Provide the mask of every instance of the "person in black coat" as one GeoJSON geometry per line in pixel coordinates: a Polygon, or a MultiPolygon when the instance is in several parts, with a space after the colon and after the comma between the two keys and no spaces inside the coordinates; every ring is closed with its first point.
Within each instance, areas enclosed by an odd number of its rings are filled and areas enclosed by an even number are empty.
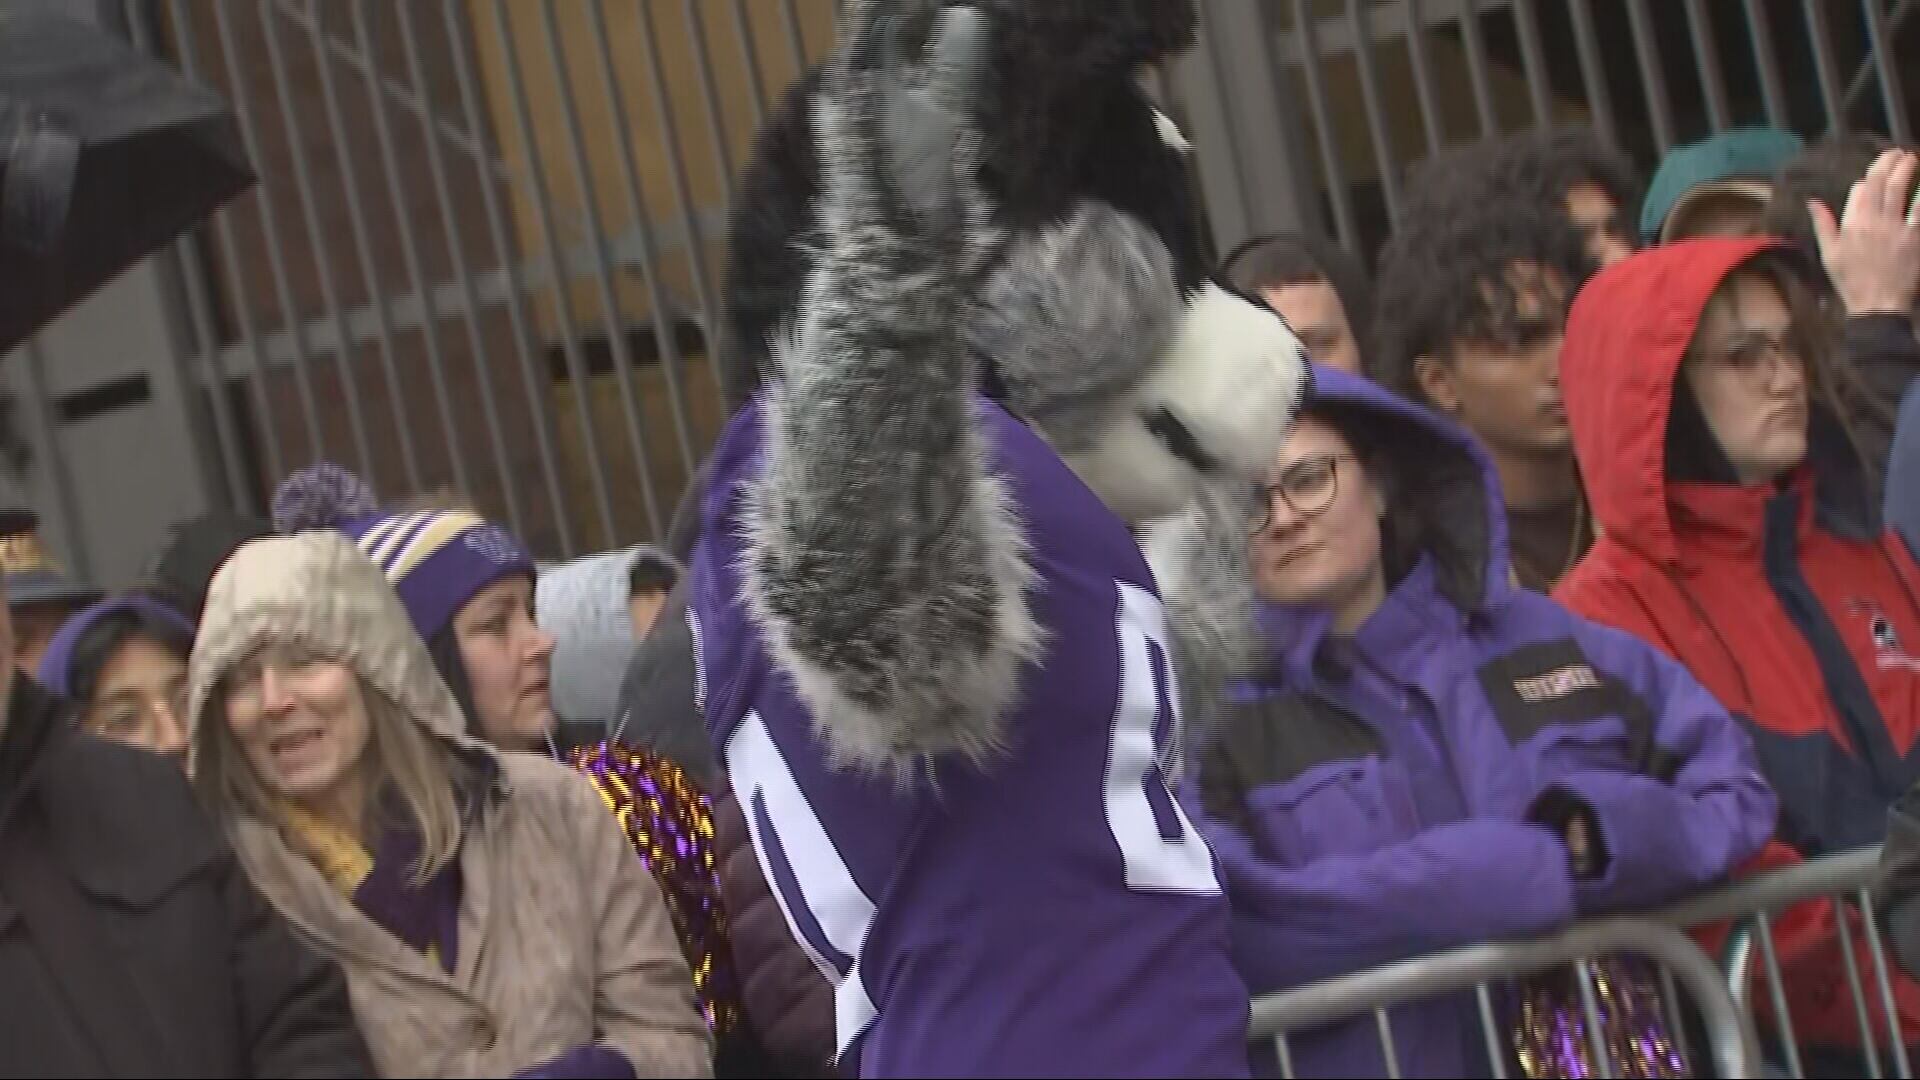
{"type": "MultiPolygon", "coordinates": [[[[0,1076],[360,1077],[372,1075],[370,1059],[354,1019],[345,981],[336,967],[308,949],[255,891],[219,832],[205,819],[175,761],[96,738],[68,723],[54,699],[25,677],[13,676],[0,710],[0,1076]]],[[[32,527],[31,511],[0,509],[0,537],[32,527]]],[[[12,626],[0,604],[0,656],[11,653],[12,626]]]]}

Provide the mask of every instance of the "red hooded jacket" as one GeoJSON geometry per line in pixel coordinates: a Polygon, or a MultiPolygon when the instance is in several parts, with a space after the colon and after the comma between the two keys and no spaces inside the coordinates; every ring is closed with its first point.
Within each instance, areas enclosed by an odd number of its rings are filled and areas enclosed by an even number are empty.
{"type": "MultiPolygon", "coordinates": [[[[1712,292],[1740,265],[1781,244],[1767,239],[1696,240],[1646,251],[1601,272],[1582,289],[1569,315],[1560,373],[1576,449],[1601,538],[1554,595],[1576,612],[1636,633],[1678,659],[1729,708],[1749,721],[1764,771],[1780,796],[1781,817],[1767,865],[1881,841],[1888,807],[1920,774],[1920,754],[1913,754],[1920,713],[1920,570],[1899,538],[1879,525],[1878,494],[1829,415],[1817,413],[1810,425],[1808,461],[1777,484],[1669,482],[1667,460],[1669,417],[1684,354],[1712,292]]],[[[1835,1045],[1859,1042],[1829,903],[1798,907],[1775,925],[1796,1034],[1801,1042],[1835,1045]]],[[[1909,1042],[1920,1030],[1920,986],[1901,979],[1897,990],[1909,1042]]],[[[1872,969],[1862,952],[1860,972],[1873,1002],[1872,969]]],[[[1864,941],[1855,917],[1853,941],[1864,941]]]]}

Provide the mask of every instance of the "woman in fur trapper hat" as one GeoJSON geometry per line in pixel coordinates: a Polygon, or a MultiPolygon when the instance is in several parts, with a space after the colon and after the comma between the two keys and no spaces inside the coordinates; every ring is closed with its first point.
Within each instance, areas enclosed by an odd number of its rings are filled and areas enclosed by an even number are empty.
{"type": "Polygon", "coordinates": [[[1249,484],[1277,450],[1308,380],[1298,341],[1270,310],[1207,281],[1186,175],[1185,142],[1138,85],[1138,73],[1191,43],[1196,11],[1179,0],[985,0],[970,7],[911,0],[849,4],[841,52],[793,92],[760,140],[734,206],[728,288],[728,332],[769,384],[733,420],[715,451],[689,587],[705,716],[792,930],[837,984],[837,1046],[842,1069],[861,1075],[1231,1075],[1245,1071],[1246,993],[1227,956],[1227,914],[1208,849],[1167,793],[1180,746],[1160,599],[1125,522],[1174,511],[1211,483],[1249,484]]]}

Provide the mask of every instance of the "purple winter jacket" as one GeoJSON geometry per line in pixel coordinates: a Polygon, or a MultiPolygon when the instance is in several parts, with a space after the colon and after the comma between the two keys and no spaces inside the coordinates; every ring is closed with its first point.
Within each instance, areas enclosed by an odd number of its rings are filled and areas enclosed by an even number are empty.
{"type": "MultiPolygon", "coordinates": [[[[1266,605],[1258,615],[1270,662],[1266,676],[1229,687],[1225,724],[1202,750],[1185,792],[1220,864],[1233,910],[1236,962],[1255,995],[1474,942],[1539,934],[1581,915],[1655,905],[1720,879],[1765,844],[1777,807],[1740,725],[1686,671],[1637,638],[1591,623],[1511,583],[1499,479],[1465,430],[1362,379],[1316,369],[1315,409],[1364,439],[1393,474],[1388,598],[1351,639],[1332,638],[1328,614],[1266,605]],[[1597,827],[1604,859],[1596,875],[1575,881],[1560,834],[1542,823],[1547,808],[1579,807],[1597,827]]],[[[1486,1051],[1471,993],[1398,1008],[1391,1015],[1403,1076],[1485,1075],[1486,1051]]],[[[1299,1076],[1384,1076],[1370,1017],[1295,1037],[1289,1045],[1299,1076]]]]}

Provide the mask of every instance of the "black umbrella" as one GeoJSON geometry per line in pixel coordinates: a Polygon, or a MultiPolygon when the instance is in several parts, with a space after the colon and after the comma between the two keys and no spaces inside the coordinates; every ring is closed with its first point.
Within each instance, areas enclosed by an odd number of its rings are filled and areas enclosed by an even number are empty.
{"type": "Polygon", "coordinates": [[[196,223],[254,181],[232,112],[218,96],[93,25],[26,4],[0,11],[0,354],[122,271],[196,223]]]}

